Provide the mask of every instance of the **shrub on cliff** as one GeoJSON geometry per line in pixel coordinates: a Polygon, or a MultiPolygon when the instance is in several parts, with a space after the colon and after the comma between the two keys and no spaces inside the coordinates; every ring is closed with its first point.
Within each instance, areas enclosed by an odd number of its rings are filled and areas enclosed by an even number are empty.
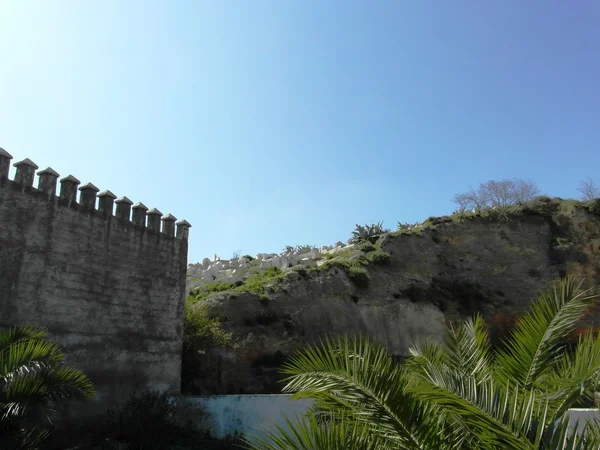
{"type": "Polygon", "coordinates": [[[384,347],[363,338],[328,338],[319,346],[312,346],[296,354],[281,370],[287,375],[284,392],[293,393],[293,398],[311,398],[316,405],[299,424],[288,423],[292,432],[277,427],[266,437],[259,437],[249,448],[266,450],[285,449],[363,449],[460,450],[464,449],[563,450],[571,449],[590,450],[600,448],[600,429],[588,423],[584,431],[570,431],[568,409],[585,397],[591,397],[597,384],[600,371],[600,337],[590,331],[582,335],[572,351],[568,351],[564,340],[576,327],[579,320],[597,297],[579,289],[580,285],[570,280],[565,280],[539,298],[519,320],[502,347],[495,352],[491,348],[488,332],[482,318],[477,316],[448,331],[443,342],[431,342],[413,346],[410,350],[411,356],[400,366],[384,347]]]}
{"type": "Polygon", "coordinates": [[[589,211],[594,214],[600,217],[600,198],[598,198],[591,201],[590,202],[589,211]]]}
{"type": "Polygon", "coordinates": [[[212,318],[209,315],[207,306],[202,304],[195,305],[186,307],[184,318],[183,351],[202,351],[208,347],[215,346],[224,346],[231,345],[233,339],[231,333],[226,332],[220,328],[218,319],[212,318]]]}
{"type": "Polygon", "coordinates": [[[190,292],[191,297],[190,298],[194,301],[202,300],[203,299],[214,293],[230,290],[236,287],[235,283],[230,283],[222,281],[217,281],[210,283],[205,283],[204,285],[196,287],[192,292],[190,292]]]}
{"type": "Polygon", "coordinates": [[[379,223],[361,225],[357,224],[355,229],[352,233],[349,243],[353,244],[366,242],[375,243],[380,236],[385,233],[390,231],[383,228],[383,222],[377,222],[379,223]]]}
{"type": "Polygon", "coordinates": [[[33,449],[49,436],[50,425],[57,413],[57,407],[59,403],[72,399],[87,400],[95,396],[91,381],[80,371],[63,364],[64,356],[58,346],[46,339],[48,331],[42,327],[27,326],[11,328],[0,331],[0,449],[33,449]]]}
{"type": "Polygon", "coordinates": [[[376,250],[376,251],[369,253],[365,255],[364,259],[367,264],[376,264],[381,265],[388,264],[391,259],[391,255],[388,253],[381,250],[376,250]]]}
{"type": "Polygon", "coordinates": [[[199,302],[187,301],[184,316],[183,342],[182,359],[182,368],[181,372],[182,380],[182,387],[185,392],[202,368],[202,356],[211,349],[217,347],[234,347],[235,343],[232,334],[225,331],[220,327],[220,323],[218,319],[210,317],[209,313],[208,306],[199,302]]]}

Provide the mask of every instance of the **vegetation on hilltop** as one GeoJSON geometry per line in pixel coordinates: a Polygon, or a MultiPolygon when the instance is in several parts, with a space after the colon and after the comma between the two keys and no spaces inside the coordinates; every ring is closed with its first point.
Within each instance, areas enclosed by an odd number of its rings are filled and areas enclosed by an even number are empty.
{"type": "MultiPolygon", "coordinates": [[[[193,354],[212,349],[211,355],[268,355],[268,349],[250,349],[241,341],[234,348],[222,342],[218,329],[232,331],[254,321],[254,314],[266,314],[276,317],[267,329],[256,329],[267,340],[301,333],[306,324],[289,320],[296,301],[309,308],[311,296],[330,296],[343,304],[359,301],[370,309],[371,299],[400,308],[399,303],[409,302],[407,308],[421,308],[425,302],[442,312],[446,320],[454,320],[479,311],[494,317],[522,307],[526,302],[525,298],[511,299],[510,292],[522,292],[539,287],[542,279],[550,281],[557,274],[575,273],[586,277],[593,268],[595,244],[590,244],[588,239],[595,239],[597,224],[589,222],[595,200],[566,200],[538,195],[524,203],[506,201],[501,209],[490,204],[480,210],[456,211],[449,216],[431,217],[417,224],[400,224],[399,229],[385,233],[372,242],[367,238],[356,244],[324,253],[315,267],[297,266],[288,271],[275,268],[259,271],[258,262],[250,264],[247,278],[236,283],[215,282],[205,284],[191,292],[186,305],[204,315],[202,336],[213,336],[198,345],[193,354]],[[244,304],[249,312],[237,315],[222,309],[243,292],[253,294],[256,305],[244,304]],[[522,271],[507,270],[512,265],[522,266],[522,271]],[[492,281],[476,278],[489,276],[492,281]],[[487,254],[479,249],[483,246],[488,250],[487,254]],[[501,286],[504,279],[510,286],[501,286]],[[479,235],[486,241],[479,243],[479,235]],[[227,326],[221,322],[227,317],[227,326]]],[[[274,365],[269,365],[270,373],[262,372],[255,377],[272,390],[274,365]]],[[[491,324],[494,343],[510,327],[510,323],[491,324]]],[[[291,344],[282,344],[285,355],[295,350],[291,344]]],[[[184,356],[184,372],[190,359],[184,356]]],[[[213,382],[208,389],[211,393],[217,384],[213,382]]],[[[245,386],[244,381],[236,378],[238,385],[245,386]]],[[[223,379],[235,378],[223,374],[223,379]]]]}

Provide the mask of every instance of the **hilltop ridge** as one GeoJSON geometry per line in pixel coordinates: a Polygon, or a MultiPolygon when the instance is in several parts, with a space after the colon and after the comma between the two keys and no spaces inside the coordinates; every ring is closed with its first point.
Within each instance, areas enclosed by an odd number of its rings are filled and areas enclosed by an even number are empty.
{"type": "MultiPolygon", "coordinates": [[[[385,233],[374,242],[321,253],[321,257],[308,267],[300,265],[285,269],[266,268],[234,283],[208,283],[195,290],[188,300],[188,308],[208,308],[209,314],[219,320],[221,329],[232,334],[236,348],[214,345],[201,356],[200,372],[184,381],[184,389],[189,392],[209,394],[270,393],[280,391],[278,368],[288,355],[328,334],[367,334],[384,343],[395,355],[402,356],[416,340],[439,337],[448,324],[475,313],[481,313],[492,326],[492,337],[499,339],[517,314],[528,306],[532,298],[551,282],[567,275],[580,277],[590,286],[600,285],[600,218],[595,203],[544,197],[538,197],[521,206],[441,217],[433,217],[400,231],[385,233]]],[[[587,324],[600,325],[600,315],[591,311],[587,324]]]]}

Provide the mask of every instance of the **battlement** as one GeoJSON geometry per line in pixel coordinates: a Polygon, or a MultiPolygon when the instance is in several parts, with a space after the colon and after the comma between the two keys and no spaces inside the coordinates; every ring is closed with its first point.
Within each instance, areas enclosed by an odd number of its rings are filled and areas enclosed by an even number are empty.
{"type": "Polygon", "coordinates": [[[14,158],[5,150],[0,147],[0,188],[19,190],[28,194],[45,197],[48,201],[66,207],[78,210],[86,214],[92,214],[107,218],[115,218],[125,223],[130,223],[136,227],[159,235],[177,239],[188,240],[190,223],[185,220],[177,221],[176,217],[170,214],[163,215],[157,208],[148,209],[141,201],[135,204],[125,196],[119,198],[109,190],[102,191],[90,182],[80,187],[81,182],[72,175],[65,176],[59,180],[60,175],[50,167],[37,172],[38,178],[37,189],[33,186],[38,165],[27,158],[12,165],[17,169],[13,180],[9,179],[10,162],[14,158]],[[57,188],[60,180],[60,191],[57,196],[57,188]],[[79,201],[77,201],[77,194],[79,190],[79,201]]]}
{"type": "Polygon", "coordinates": [[[119,198],[109,190],[102,191],[92,183],[83,184],[73,174],[63,177],[50,167],[41,171],[35,162],[25,159],[14,164],[14,176],[10,176],[12,155],[0,148],[0,328],[22,325],[42,325],[49,329],[51,339],[62,347],[68,364],[83,370],[93,382],[99,394],[96,405],[86,405],[86,409],[111,407],[137,390],[166,390],[177,394],[180,383],[189,223],[124,197],[119,198]]]}

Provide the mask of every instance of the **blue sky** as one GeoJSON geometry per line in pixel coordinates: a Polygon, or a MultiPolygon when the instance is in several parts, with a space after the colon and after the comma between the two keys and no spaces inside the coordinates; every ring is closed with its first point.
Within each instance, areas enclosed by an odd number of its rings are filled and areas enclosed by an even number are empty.
{"type": "Polygon", "coordinates": [[[486,180],[516,177],[532,178],[549,195],[575,198],[578,181],[593,176],[600,184],[600,2],[530,1],[279,1],[46,1],[4,0],[0,2],[0,144],[18,160],[25,158],[99,186],[192,222],[189,262],[214,254],[228,259],[236,249],[243,253],[278,252],[286,245],[303,244],[324,245],[347,239],[355,224],[382,220],[388,226],[452,212],[452,195],[486,180]]]}

